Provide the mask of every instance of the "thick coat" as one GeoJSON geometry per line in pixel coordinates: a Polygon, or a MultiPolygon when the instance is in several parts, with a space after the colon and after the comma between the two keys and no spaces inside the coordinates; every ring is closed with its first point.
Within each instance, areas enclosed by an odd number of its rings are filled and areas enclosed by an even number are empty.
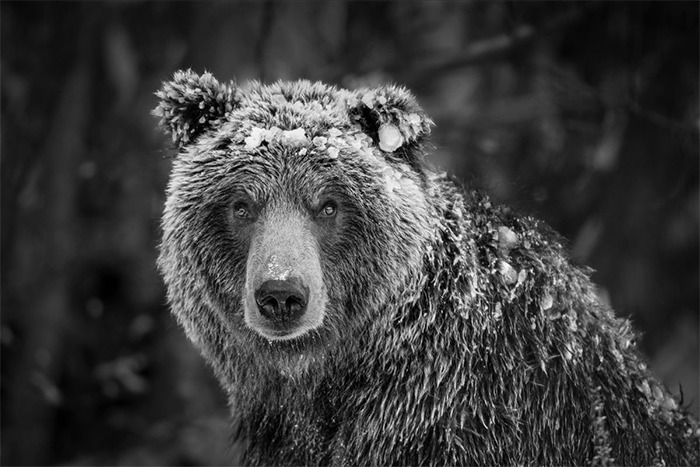
{"type": "Polygon", "coordinates": [[[235,436],[246,441],[243,463],[268,465],[297,464],[390,465],[618,464],[700,465],[698,425],[651,375],[637,350],[629,322],[619,318],[598,298],[587,269],[572,264],[559,237],[538,221],[493,204],[481,193],[460,189],[445,176],[434,173],[423,161],[431,122],[407,90],[394,86],[349,91],[306,81],[240,86],[181,71],[157,93],[161,101],[155,112],[179,149],[172,172],[162,225],[163,237],[159,261],[173,312],[216,373],[228,395],[236,427],[235,436]]]}

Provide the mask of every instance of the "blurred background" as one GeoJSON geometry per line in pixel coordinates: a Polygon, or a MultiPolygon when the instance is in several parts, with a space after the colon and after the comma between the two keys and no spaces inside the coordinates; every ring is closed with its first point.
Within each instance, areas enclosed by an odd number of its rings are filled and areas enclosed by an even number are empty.
{"type": "Polygon", "coordinates": [[[544,219],[569,239],[574,260],[595,267],[594,279],[619,315],[631,317],[642,336],[639,344],[654,373],[698,415],[699,204],[698,2],[533,2],[511,1],[436,2],[140,2],[1,2],[2,197],[1,464],[209,465],[227,462],[227,408],[215,380],[169,314],[155,265],[164,192],[173,153],[149,112],[158,104],[153,92],[178,69],[209,70],[221,80],[310,78],[350,87],[393,81],[409,86],[435,121],[433,165],[489,192],[497,200],[544,219]]]}

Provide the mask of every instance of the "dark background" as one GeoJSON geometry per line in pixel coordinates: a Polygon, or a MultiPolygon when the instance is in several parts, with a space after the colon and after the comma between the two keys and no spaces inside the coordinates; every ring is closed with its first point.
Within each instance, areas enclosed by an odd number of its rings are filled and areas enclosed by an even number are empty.
{"type": "Polygon", "coordinates": [[[596,269],[594,279],[619,315],[630,316],[643,335],[639,344],[657,375],[698,414],[699,205],[698,2],[322,2],[57,2],[1,3],[2,191],[1,459],[2,464],[147,465],[225,463],[228,410],[215,382],[167,311],[161,282],[154,267],[165,187],[173,154],[150,113],[157,103],[153,92],[179,68],[210,71],[221,80],[311,78],[348,87],[394,81],[409,86],[436,122],[433,164],[489,191],[495,199],[546,220],[569,239],[573,258],[596,269]]]}

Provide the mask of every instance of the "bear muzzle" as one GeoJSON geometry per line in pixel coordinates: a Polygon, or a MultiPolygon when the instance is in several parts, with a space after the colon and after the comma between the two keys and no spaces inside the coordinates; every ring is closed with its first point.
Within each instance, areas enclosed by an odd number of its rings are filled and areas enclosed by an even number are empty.
{"type": "Polygon", "coordinates": [[[248,327],[269,341],[294,339],[320,327],[323,323],[328,298],[321,268],[318,245],[308,224],[308,220],[294,211],[280,210],[268,214],[261,223],[263,227],[252,239],[247,262],[246,279],[243,304],[245,322],[248,327]]]}

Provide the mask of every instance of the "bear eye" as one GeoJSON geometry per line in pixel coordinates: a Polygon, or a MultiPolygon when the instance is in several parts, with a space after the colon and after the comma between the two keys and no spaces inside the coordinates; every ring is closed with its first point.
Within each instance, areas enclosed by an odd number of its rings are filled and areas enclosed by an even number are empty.
{"type": "Polygon", "coordinates": [[[233,207],[233,213],[235,218],[242,219],[248,219],[252,216],[249,207],[244,203],[236,203],[233,207]]]}
{"type": "Polygon", "coordinates": [[[335,216],[335,215],[337,211],[337,207],[336,203],[332,201],[327,201],[323,206],[320,211],[319,216],[321,217],[325,217],[327,218],[335,216]]]}

